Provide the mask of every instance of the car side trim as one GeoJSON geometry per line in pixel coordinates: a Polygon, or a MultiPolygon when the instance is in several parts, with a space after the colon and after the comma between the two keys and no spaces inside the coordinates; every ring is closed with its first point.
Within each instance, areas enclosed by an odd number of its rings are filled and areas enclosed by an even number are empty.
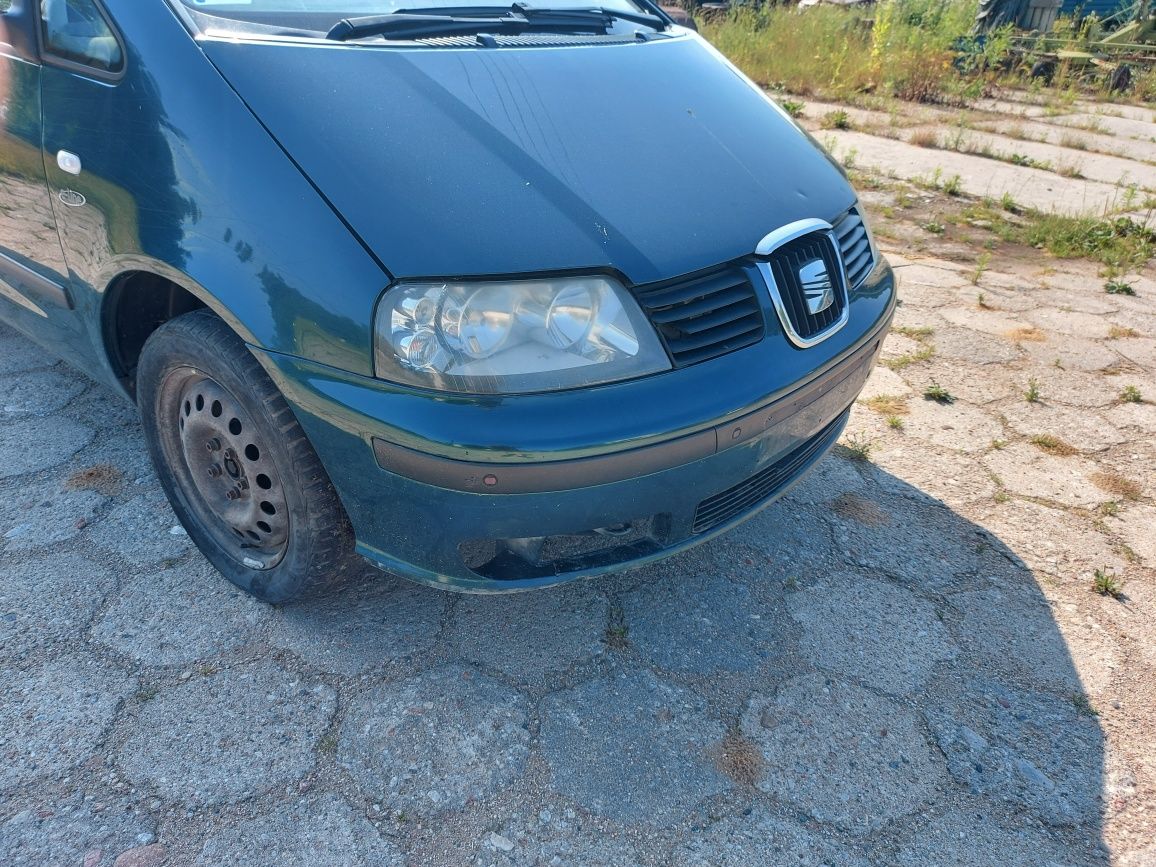
{"type": "Polygon", "coordinates": [[[7,283],[30,300],[43,302],[67,310],[73,309],[73,304],[65,287],[42,275],[3,253],[0,253],[0,279],[7,283]]]}
{"type": "Polygon", "coordinates": [[[662,471],[690,463],[752,440],[826,395],[860,376],[865,378],[881,345],[881,338],[877,332],[866,343],[823,375],[773,403],[730,422],[700,432],[661,443],[602,456],[550,462],[514,463],[463,461],[433,455],[397,445],[375,437],[372,441],[377,462],[382,469],[421,482],[452,490],[487,494],[520,494],[553,492],[610,483],[662,471]]]}

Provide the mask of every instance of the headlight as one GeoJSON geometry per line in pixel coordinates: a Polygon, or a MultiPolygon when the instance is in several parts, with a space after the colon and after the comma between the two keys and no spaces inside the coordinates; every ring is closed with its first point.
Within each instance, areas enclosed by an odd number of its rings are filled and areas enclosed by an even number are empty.
{"type": "Polygon", "coordinates": [[[619,284],[603,276],[538,280],[462,283],[402,283],[387,291],[379,304],[375,325],[375,368],[378,378],[447,391],[488,394],[558,390],[633,378],[670,369],[670,362],[655,333],[632,297],[619,284]]]}

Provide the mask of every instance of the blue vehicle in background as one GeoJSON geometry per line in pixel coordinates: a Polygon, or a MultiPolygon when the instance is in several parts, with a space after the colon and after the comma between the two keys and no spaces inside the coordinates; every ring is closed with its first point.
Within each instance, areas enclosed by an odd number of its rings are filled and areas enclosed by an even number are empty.
{"type": "Polygon", "coordinates": [[[394,0],[15,0],[0,19],[0,207],[22,217],[0,242],[0,317],[138,403],[149,453],[179,519],[207,558],[230,580],[270,603],[318,590],[359,553],[386,570],[445,589],[486,592],[529,589],[654,561],[724,532],[778,497],[834,445],[877,355],[895,306],[895,284],[842,170],[780,109],[706,42],[647,0],[498,5],[394,0]]]}

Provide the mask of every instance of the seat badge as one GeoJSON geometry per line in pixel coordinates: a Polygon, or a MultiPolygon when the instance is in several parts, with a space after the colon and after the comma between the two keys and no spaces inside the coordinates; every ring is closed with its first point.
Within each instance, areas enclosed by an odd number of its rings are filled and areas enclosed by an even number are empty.
{"type": "Polygon", "coordinates": [[[799,268],[798,275],[805,294],[808,310],[811,315],[817,315],[831,306],[835,299],[834,287],[826,266],[822,259],[813,259],[799,268]]]}

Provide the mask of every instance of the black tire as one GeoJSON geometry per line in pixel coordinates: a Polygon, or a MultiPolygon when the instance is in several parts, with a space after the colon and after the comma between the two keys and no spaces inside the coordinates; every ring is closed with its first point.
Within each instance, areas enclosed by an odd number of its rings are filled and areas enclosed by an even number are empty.
{"type": "Polygon", "coordinates": [[[157,329],[144,345],[137,372],[137,399],[149,452],[163,487],[181,523],[207,559],[230,581],[264,602],[279,603],[319,593],[338,581],[351,559],[352,537],[349,521],[330,480],[287,402],[240,338],[213,313],[203,310],[179,316],[157,329]]]}

